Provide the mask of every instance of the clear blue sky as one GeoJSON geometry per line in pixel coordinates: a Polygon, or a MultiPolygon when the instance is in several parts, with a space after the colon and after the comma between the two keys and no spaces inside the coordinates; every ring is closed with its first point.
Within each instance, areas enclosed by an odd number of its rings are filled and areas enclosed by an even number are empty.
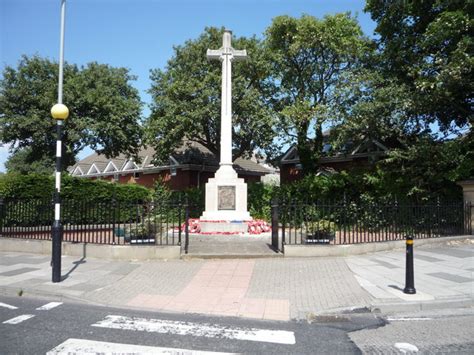
{"type": "MultiPolygon", "coordinates": [[[[149,103],[150,99],[146,92],[150,84],[148,71],[153,68],[163,68],[173,53],[173,46],[181,44],[186,40],[198,37],[206,26],[226,27],[232,30],[236,36],[262,35],[275,16],[286,14],[297,17],[304,13],[319,17],[329,14],[348,11],[357,15],[362,28],[366,35],[372,36],[375,25],[364,11],[365,0],[164,0],[66,0],[66,22],[65,61],[81,65],[93,61],[129,68],[138,78],[133,84],[140,92],[143,102],[149,103]]],[[[57,60],[59,50],[60,0],[0,0],[0,71],[7,65],[15,67],[21,55],[31,55],[35,54],[57,60]]],[[[8,155],[6,146],[0,149],[0,171],[4,171],[3,164],[8,155]]]]}

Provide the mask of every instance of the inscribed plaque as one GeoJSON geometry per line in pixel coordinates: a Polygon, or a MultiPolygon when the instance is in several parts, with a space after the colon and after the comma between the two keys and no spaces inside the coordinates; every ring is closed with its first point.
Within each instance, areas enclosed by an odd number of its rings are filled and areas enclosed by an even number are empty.
{"type": "Polygon", "coordinates": [[[235,210],[236,208],[236,199],[235,186],[218,186],[218,210],[235,210]]]}

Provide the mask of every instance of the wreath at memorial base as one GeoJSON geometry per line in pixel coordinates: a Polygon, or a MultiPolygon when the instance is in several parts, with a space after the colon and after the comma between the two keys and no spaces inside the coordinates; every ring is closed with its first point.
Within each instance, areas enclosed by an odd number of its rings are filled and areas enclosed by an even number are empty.
{"type": "MultiPolygon", "coordinates": [[[[269,232],[271,231],[271,225],[267,222],[258,218],[257,220],[254,220],[246,222],[248,226],[248,230],[247,231],[249,234],[256,235],[269,232]]],[[[240,234],[237,232],[213,232],[205,233],[201,232],[200,219],[189,219],[189,223],[188,228],[189,233],[200,234],[220,234],[225,235],[240,234]]],[[[186,226],[184,222],[181,226],[181,231],[184,232],[186,226]]],[[[215,221],[218,222],[227,222],[225,221],[215,221]]]]}

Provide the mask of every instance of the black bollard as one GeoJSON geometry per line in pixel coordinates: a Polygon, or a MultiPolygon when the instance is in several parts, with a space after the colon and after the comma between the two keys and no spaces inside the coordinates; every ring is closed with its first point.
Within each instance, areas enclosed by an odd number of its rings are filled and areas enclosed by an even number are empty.
{"type": "Polygon", "coordinates": [[[405,287],[403,291],[404,293],[409,294],[416,294],[416,290],[414,286],[414,274],[413,251],[413,237],[411,236],[407,236],[406,239],[406,278],[405,287]]]}

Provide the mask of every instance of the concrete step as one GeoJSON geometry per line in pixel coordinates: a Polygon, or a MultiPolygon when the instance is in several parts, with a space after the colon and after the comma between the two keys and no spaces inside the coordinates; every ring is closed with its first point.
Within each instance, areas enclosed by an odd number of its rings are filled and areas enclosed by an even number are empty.
{"type": "Polygon", "coordinates": [[[222,253],[192,253],[184,254],[184,251],[181,255],[181,259],[185,260],[208,259],[247,259],[270,258],[281,258],[285,255],[279,252],[259,253],[234,253],[230,254],[222,253]]]}

